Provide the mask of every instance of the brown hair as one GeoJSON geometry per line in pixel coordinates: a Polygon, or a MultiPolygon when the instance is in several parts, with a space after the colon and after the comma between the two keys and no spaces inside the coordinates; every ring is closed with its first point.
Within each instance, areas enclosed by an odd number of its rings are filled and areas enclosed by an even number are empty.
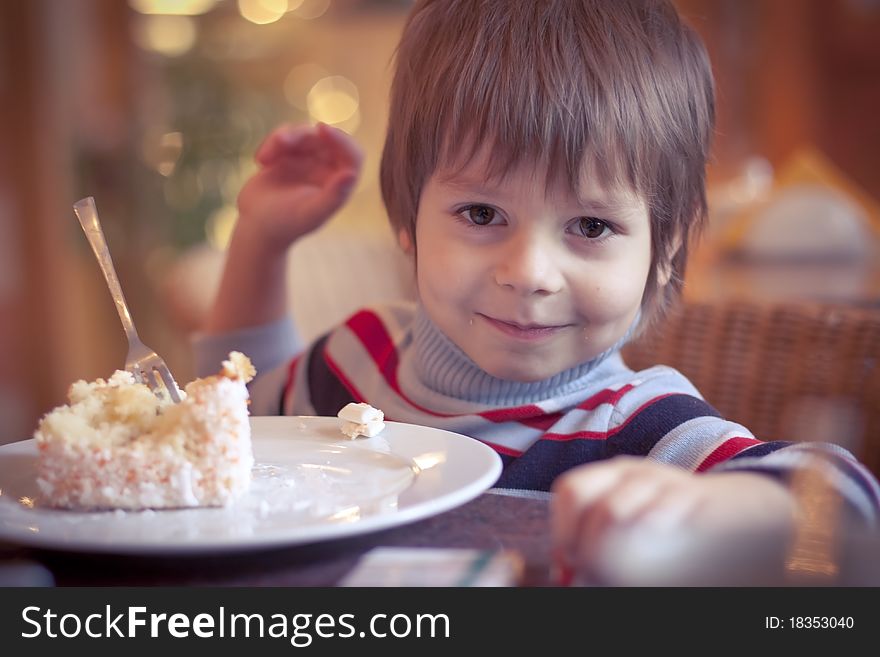
{"type": "Polygon", "coordinates": [[[381,189],[392,226],[415,242],[415,222],[422,186],[437,167],[471,159],[484,146],[491,145],[493,168],[486,176],[497,176],[528,160],[547,163],[549,176],[565,174],[574,190],[586,165],[608,186],[628,186],[645,198],[651,219],[653,264],[643,301],[643,319],[650,319],[681,291],[689,240],[701,229],[706,217],[705,172],[714,121],[714,86],[708,57],[699,36],[681,21],[674,7],[666,0],[418,0],[410,14],[397,52],[387,135],[381,163],[381,189]],[[667,271],[670,282],[658,296],[657,276],[667,271]]]}

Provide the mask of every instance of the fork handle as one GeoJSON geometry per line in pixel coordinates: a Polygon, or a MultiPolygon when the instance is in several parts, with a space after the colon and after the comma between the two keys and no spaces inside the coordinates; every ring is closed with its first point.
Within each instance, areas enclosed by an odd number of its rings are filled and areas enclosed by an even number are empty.
{"type": "Polygon", "coordinates": [[[98,217],[95,203],[93,197],[87,197],[76,202],[73,208],[94,253],[109,289],[125,332],[129,341],[139,339],[120,285],[98,217]]]}

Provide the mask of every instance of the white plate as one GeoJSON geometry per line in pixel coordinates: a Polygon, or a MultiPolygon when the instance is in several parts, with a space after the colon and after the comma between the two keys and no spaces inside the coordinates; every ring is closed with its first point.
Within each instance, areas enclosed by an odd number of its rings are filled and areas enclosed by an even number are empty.
{"type": "Polygon", "coordinates": [[[494,483],[502,470],[499,455],[478,441],[456,433],[414,425],[390,422],[378,437],[351,441],[340,434],[338,418],[312,417],[251,417],[255,461],[253,486],[245,497],[226,508],[138,511],[73,512],[42,507],[36,480],[36,451],[34,439],[0,446],[0,540],[50,549],[125,554],[162,554],[235,551],[290,546],[355,535],[396,526],[446,511],[474,498],[494,483]]]}

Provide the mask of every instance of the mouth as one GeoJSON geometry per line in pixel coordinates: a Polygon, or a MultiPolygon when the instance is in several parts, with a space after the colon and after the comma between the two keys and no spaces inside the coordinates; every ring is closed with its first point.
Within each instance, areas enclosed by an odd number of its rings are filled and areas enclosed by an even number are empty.
{"type": "Polygon", "coordinates": [[[516,322],[504,320],[488,316],[481,313],[476,314],[495,329],[508,336],[524,340],[538,340],[544,338],[550,337],[573,325],[570,324],[555,325],[539,324],[535,323],[523,324],[516,322]]]}

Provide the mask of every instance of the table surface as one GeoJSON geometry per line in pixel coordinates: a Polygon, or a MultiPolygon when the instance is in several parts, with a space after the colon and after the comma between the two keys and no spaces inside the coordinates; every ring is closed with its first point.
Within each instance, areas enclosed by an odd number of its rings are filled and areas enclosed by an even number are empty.
{"type": "Polygon", "coordinates": [[[336,586],[367,551],[378,546],[452,548],[506,549],[516,551],[522,559],[524,567],[521,586],[552,586],[551,569],[548,499],[517,496],[488,492],[457,508],[430,518],[396,528],[350,538],[282,549],[264,550],[217,556],[130,557],[48,551],[5,546],[0,556],[10,563],[19,561],[36,562],[49,570],[57,586],[336,586]]]}
{"type": "MultiPolygon", "coordinates": [[[[337,587],[364,554],[377,547],[474,548],[484,550],[510,549],[518,554],[524,567],[519,585],[525,587],[558,586],[552,567],[548,496],[535,498],[490,491],[461,506],[428,519],[369,534],[282,549],[257,550],[225,555],[180,556],[118,556],[39,550],[0,543],[0,586],[42,585],[81,586],[337,587]]],[[[699,552],[684,553],[659,563],[658,572],[646,573],[642,563],[625,562],[620,581],[609,581],[604,585],[641,586],[880,586],[880,527],[865,531],[843,530],[835,541],[834,555],[839,570],[831,577],[792,577],[786,570],[778,546],[768,549],[761,534],[743,535],[705,544],[699,552]]]]}

